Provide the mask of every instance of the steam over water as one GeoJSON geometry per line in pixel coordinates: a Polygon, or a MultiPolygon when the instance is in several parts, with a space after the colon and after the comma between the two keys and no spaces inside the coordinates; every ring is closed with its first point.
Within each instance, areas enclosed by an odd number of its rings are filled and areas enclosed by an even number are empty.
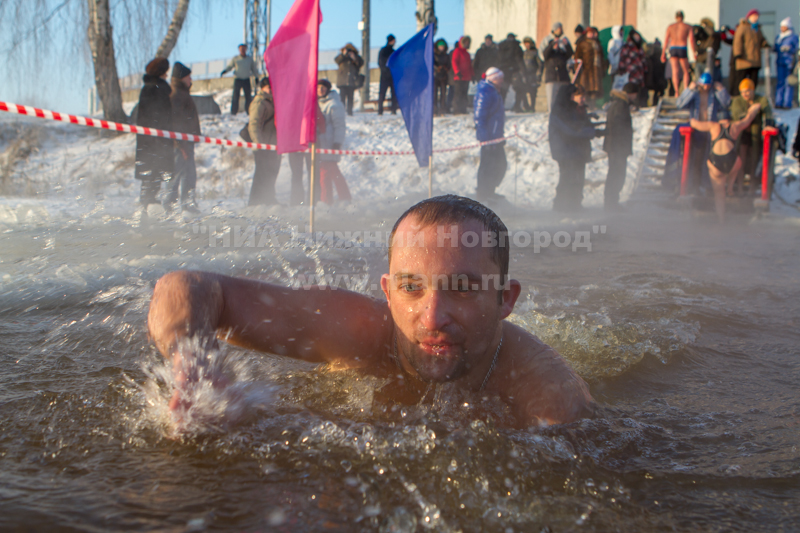
{"type": "MultiPolygon", "coordinates": [[[[171,372],[147,338],[146,315],[155,282],[161,275],[179,268],[203,269],[295,286],[312,275],[348,276],[352,289],[381,298],[376,283],[387,268],[385,249],[361,241],[309,243],[297,230],[307,211],[247,211],[219,206],[194,222],[178,218],[142,222],[132,217],[132,193],[115,200],[109,191],[105,199],[87,193],[72,200],[0,200],[0,531],[389,531],[790,531],[800,529],[800,403],[797,392],[800,381],[800,241],[796,219],[776,217],[757,221],[735,214],[723,229],[709,216],[677,211],[640,192],[626,213],[608,217],[595,208],[571,220],[528,207],[498,211],[511,231],[590,232],[592,252],[550,246],[535,254],[533,246],[511,249],[511,272],[524,286],[513,320],[558,349],[588,383],[601,408],[595,418],[551,428],[508,429],[508,412],[491,398],[471,397],[444,385],[434,389],[431,403],[413,406],[386,405],[378,396],[382,381],[353,372],[335,372],[269,355],[226,347],[207,354],[195,370],[204,376],[192,392],[195,407],[177,422],[165,408],[172,392],[171,372]],[[209,228],[256,227],[255,246],[210,246],[209,228]]],[[[423,196],[412,195],[322,212],[320,230],[387,232],[401,212],[423,196]]]]}

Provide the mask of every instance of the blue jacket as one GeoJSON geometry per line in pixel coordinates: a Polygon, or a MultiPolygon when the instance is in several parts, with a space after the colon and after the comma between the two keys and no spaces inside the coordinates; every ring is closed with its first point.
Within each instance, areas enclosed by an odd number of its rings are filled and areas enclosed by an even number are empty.
{"type": "Polygon", "coordinates": [[[780,37],[777,38],[774,46],[774,50],[777,55],[776,63],[779,69],[782,67],[789,73],[794,66],[796,57],[798,50],[798,35],[793,32],[791,34],[782,38],[780,37]]]}
{"type": "Polygon", "coordinates": [[[503,99],[499,92],[492,83],[483,80],[478,83],[477,90],[474,100],[474,120],[477,139],[481,142],[502,138],[504,135],[504,104],[503,99]]]}
{"type": "MultiPolygon", "coordinates": [[[[728,110],[731,100],[730,95],[724,87],[720,88],[709,93],[708,105],[707,112],[708,120],[714,122],[724,119],[730,119],[728,110]]],[[[677,109],[689,109],[691,119],[700,120],[700,106],[701,99],[699,91],[687,88],[681,94],[676,103],[677,109]]]]}

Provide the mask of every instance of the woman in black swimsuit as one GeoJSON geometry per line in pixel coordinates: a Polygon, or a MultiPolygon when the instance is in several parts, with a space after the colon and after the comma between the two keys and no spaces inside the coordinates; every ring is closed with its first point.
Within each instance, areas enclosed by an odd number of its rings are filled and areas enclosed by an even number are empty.
{"type": "Polygon", "coordinates": [[[733,185],[742,163],[738,153],[738,143],[741,133],[748,127],[758,114],[761,108],[759,104],[753,104],[748,110],[747,114],[742,120],[735,122],[724,120],[717,122],[708,122],[691,119],[691,127],[695,130],[709,132],[713,140],[708,159],[708,167],[714,193],[716,211],[720,222],[724,222],[726,190],[733,185]]]}

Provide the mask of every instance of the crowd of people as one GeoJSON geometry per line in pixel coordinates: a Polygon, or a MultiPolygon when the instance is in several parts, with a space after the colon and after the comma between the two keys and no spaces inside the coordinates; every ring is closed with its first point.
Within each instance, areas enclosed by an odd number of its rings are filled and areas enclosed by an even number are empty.
{"type": "MultiPolygon", "coordinates": [[[[717,31],[712,19],[704,18],[696,25],[687,24],[680,10],[668,27],[663,48],[658,38],[649,44],[633,26],[615,26],[602,32],[594,27],[575,27],[574,46],[558,21],[538,47],[530,36],[519,41],[513,32],[497,44],[489,33],[472,57],[470,36],[462,36],[451,49],[443,38],[434,44],[434,73],[435,114],[467,114],[471,84],[476,83],[472,105],[477,139],[483,143],[477,177],[476,198],[487,203],[503,201],[495,192],[507,168],[503,138],[506,106],[519,113],[535,111],[539,85],[545,86],[549,119],[550,150],[560,172],[553,209],[568,211],[580,210],[586,163],[592,160],[590,140],[605,135],[604,150],[610,155],[605,202],[606,209],[619,210],[619,194],[625,180],[627,158],[632,152],[631,107],[655,106],[667,91],[678,96],[677,107],[688,110],[696,124],[711,122],[725,124],[725,120],[741,121],[752,115],[745,127],[734,126],[737,163],[722,189],[727,194],[742,194],[748,187],[753,192],[755,173],[761,152],[761,134],[774,126],[769,100],[755,93],[762,64],[762,48],[776,52],[778,79],[774,103],[779,109],[793,106],[799,41],[789,18],[783,20],[774,46],[766,41],[759,26],[759,12],[753,8],[734,29],[723,26],[717,31]],[[723,86],[719,55],[722,43],[732,46],[729,90],[723,86]],[[608,113],[605,130],[597,127],[595,111],[604,105],[608,113]],[[749,113],[756,103],[759,112],[749,113]]],[[[155,203],[161,181],[169,181],[169,191],[163,203],[169,212],[180,202],[185,210],[197,211],[193,196],[196,179],[192,144],[138,136],[136,177],[142,181],[141,204],[155,203]]],[[[173,66],[171,89],[165,81],[170,62],[158,57],[148,65],[139,105],[138,124],[200,134],[197,111],[188,95],[192,72],[179,62],[173,66]]],[[[353,114],[354,91],[365,84],[364,61],[353,44],[347,43],[336,57],[336,85],[322,78],[318,87],[318,148],[339,149],[345,142],[346,116],[353,114]]],[[[250,123],[243,136],[255,142],[275,144],[277,137],[269,77],[261,78],[255,99],[250,95],[250,80],[258,70],[243,44],[221,75],[233,70],[235,77],[231,113],[238,113],[240,94],[243,90],[250,123]]],[[[255,151],[256,166],[249,204],[276,204],[275,184],[282,156],[275,152],[255,151]]],[[[720,144],[708,137],[717,130],[709,126],[699,126],[692,149],[693,185],[696,189],[716,174],[707,156],[720,144]]],[[[319,200],[334,203],[334,188],[340,201],[348,201],[351,195],[337,163],[339,156],[321,156],[319,200]]],[[[396,114],[398,105],[388,61],[394,50],[396,37],[389,35],[377,58],[380,71],[377,111],[382,116],[387,95],[391,94],[390,113],[396,114]]],[[[308,154],[289,154],[292,172],[291,205],[304,203],[303,168],[309,166],[308,154]]]]}

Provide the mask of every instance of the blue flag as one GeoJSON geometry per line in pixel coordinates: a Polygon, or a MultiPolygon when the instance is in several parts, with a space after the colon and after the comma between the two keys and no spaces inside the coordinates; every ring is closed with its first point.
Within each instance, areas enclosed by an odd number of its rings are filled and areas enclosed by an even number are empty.
{"type": "Polygon", "coordinates": [[[391,72],[394,84],[393,94],[397,99],[416,156],[420,167],[428,167],[432,149],[434,90],[433,85],[433,42],[434,26],[430,24],[405,43],[390,56],[387,65],[391,72]]]}

